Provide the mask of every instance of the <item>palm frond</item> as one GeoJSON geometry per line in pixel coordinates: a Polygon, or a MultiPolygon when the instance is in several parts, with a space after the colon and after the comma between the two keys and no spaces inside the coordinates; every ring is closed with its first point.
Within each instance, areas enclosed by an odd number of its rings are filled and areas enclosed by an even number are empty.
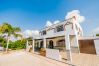
{"type": "Polygon", "coordinates": [[[13,27],[13,31],[16,32],[20,32],[22,30],[18,27],[13,27]]]}

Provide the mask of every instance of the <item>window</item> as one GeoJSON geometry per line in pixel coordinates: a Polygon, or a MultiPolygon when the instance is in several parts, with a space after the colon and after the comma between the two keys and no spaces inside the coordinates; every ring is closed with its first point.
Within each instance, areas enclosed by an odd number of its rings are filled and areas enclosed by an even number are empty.
{"type": "Polygon", "coordinates": [[[58,26],[56,27],[56,31],[59,32],[64,30],[63,25],[58,26]]]}
{"type": "Polygon", "coordinates": [[[41,35],[46,35],[46,30],[45,30],[41,32],[41,35]]]}
{"type": "Polygon", "coordinates": [[[61,39],[63,40],[58,40],[55,47],[53,48],[58,49],[61,50],[59,51],[65,50],[65,39],[61,39]]]}

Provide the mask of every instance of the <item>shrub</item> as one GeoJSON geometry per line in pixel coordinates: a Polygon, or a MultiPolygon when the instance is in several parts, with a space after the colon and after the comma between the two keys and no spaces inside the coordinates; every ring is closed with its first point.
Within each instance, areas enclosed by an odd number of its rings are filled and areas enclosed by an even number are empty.
{"type": "Polygon", "coordinates": [[[96,34],[96,36],[99,36],[99,34],[96,34]]]}
{"type": "MultiPolygon", "coordinates": [[[[9,43],[9,47],[8,45],[9,49],[16,50],[21,49],[25,49],[26,47],[25,43],[26,45],[26,41],[24,41],[18,40],[14,42],[10,41],[9,43]]],[[[6,47],[7,43],[3,43],[2,45],[5,49],[6,47]]]]}
{"type": "Polygon", "coordinates": [[[22,49],[23,49],[27,46],[26,45],[25,46],[26,42],[19,40],[18,41],[12,42],[9,44],[9,48],[13,50],[22,49]]]}

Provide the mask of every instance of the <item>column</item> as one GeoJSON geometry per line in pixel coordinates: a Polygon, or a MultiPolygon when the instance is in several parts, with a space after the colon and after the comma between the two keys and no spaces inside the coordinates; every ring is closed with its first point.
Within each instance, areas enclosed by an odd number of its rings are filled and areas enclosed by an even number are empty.
{"type": "Polygon", "coordinates": [[[28,51],[28,45],[29,47],[28,42],[28,41],[27,39],[26,47],[26,51],[28,51]]]}
{"type": "Polygon", "coordinates": [[[35,41],[35,39],[33,39],[32,47],[33,53],[34,53],[35,41]]]}
{"type": "Polygon", "coordinates": [[[65,35],[65,43],[66,47],[67,59],[68,61],[72,62],[72,58],[71,51],[70,42],[69,35],[65,35]]]}
{"type": "Polygon", "coordinates": [[[78,36],[76,34],[75,39],[75,43],[77,47],[77,53],[80,53],[79,44],[78,40],[78,36]]]}
{"type": "Polygon", "coordinates": [[[46,50],[46,38],[43,39],[44,44],[45,45],[43,45],[46,50]]]}
{"type": "Polygon", "coordinates": [[[79,47],[78,36],[78,32],[76,28],[77,25],[75,21],[73,24],[74,30],[73,28],[75,36],[74,37],[74,43],[73,41],[74,45],[74,51],[75,49],[74,53],[80,53],[79,47]],[[75,25],[76,25],[76,26],[75,27],[75,25]]]}

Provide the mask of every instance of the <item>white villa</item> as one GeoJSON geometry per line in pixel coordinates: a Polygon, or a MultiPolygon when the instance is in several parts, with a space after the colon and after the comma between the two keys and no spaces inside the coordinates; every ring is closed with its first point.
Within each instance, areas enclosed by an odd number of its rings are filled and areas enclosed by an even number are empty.
{"type": "Polygon", "coordinates": [[[33,39],[32,48],[34,53],[39,53],[39,52],[41,49],[42,47],[45,51],[45,56],[49,58],[61,61],[62,60],[67,60],[72,61],[72,53],[83,53],[94,54],[99,55],[99,39],[96,37],[83,37],[83,31],[79,23],[77,21],[76,23],[75,17],[73,17],[67,20],[64,20],[64,21],[53,25],[48,27],[46,27],[39,32],[39,36],[35,37],[33,37],[33,39]]]}

